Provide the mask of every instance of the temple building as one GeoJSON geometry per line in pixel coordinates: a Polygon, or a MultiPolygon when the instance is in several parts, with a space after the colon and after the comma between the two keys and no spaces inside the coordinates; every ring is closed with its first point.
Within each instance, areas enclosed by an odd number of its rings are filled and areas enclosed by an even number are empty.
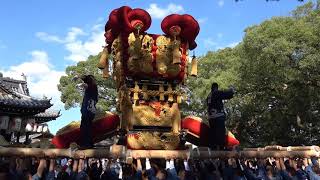
{"type": "Polygon", "coordinates": [[[29,90],[27,85],[26,76],[22,75],[24,80],[18,80],[6,77],[3,77],[2,73],[0,73],[0,142],[0,146],[9,145],[14,141],[19,143],[20,136],[23,137],[24,143],[29,144],[31,141],[29,136],[36,133],[41,134],[49,133],[48,125],[45,123],[52,120],[56,120],[60,115],[60,111],[53,111],[48,109],[52,106],[51,99],[46,98],[38,99],[30,96],[29,90]]]}

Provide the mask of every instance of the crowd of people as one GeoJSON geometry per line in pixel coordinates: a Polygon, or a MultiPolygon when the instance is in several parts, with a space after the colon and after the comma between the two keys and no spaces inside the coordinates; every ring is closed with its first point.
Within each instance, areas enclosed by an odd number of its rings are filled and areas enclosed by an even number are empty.
{"type": "Polygon", "coordinates": [[[1,158],[0,175],[0,179],[17,180],[39,180],[43,179],[48,180],[65,180],[69,179],[74,180],[85,180],[89,179],[96,180],[116,180],[120,179],[133,180],[145,179],[158,180],[176,180],[180,179],[191,180],[218,180],[222,179],[227,180],[290,180],[307,180],[305,179],[315,180],[320,179],[320,169],[317,159],[298,158],[292,159],[283,158],[253,159],[239,160],[241,159],[217,159],[195,160],[186,160],[172,159],[168,160],[162,159],[135,159],[130,162],[123,162],[118,159],[96,159],[92,158],[86,159],[55,159],[15,158],[1,158]]]}

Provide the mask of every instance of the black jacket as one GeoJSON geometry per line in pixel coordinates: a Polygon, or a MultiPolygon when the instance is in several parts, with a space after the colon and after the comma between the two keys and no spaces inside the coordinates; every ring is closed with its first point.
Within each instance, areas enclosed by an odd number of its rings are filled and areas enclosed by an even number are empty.
{"type": "Polygon", "coordinates": [[[231,99],[233,97],[234,91],[233,89],[228,89],[230,90],[222,91],[219,90],[211,91],[207,98],[208,116],[214,118],[214,117],[224,115],[224,109],[223,100],[227,99],[231,99]]]}
{"type": "Polygon", "coordinates": [[[83,116],[89,115],[90,116],[94,115],[96,111],[96,104],[98,100],[98,93],[97,86],[92,86],[87,88],[86,89],[84,95],[84,96],[81,108],[81,112],[83,116]]]}

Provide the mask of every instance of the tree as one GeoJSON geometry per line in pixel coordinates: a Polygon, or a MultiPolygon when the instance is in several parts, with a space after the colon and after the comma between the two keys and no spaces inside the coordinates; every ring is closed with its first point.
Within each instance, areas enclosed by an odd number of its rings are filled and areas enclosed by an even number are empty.
{"type": "Polygon", "coordinates": [[[247,28],[242,42],[234,48],[229,48],[215,52],[210,52],[199,60],[200,73],[198,79],[187,81],[192,93],[189,104],[184,112],[201,116],[206,120],[204,101],[213,81],[220,83],[224,87],[235,85],[237,89],[236,97],[226,103],[228,118],[228,128],[234,132],[244,146],[263,146],[269,144],[294,145],[309,144],[316,144],[320,136],[317,132],[320,130],[320,115],[319,111],[320,93],[320,53],[319,49],[320,35],[320,12],[313,3],[308,3],[294,11],[292,16],[286,17],[275,17],[258,25],[247,28]]]}
{"type": "Polygon", "coordinates": [[[68,66],[66,69],[66,76],[62,76],[60,79],[60,84],[58,85],[58,89],[61,93],[61,100],[64,104],[66,109],[79,106],[81,104],[83,96],[81,91],[75,86],[81,81],[73,81],[75,75],[82,75],[89,74],[93,75],[96,79],[98,87],[99,96],[99,100],[97,104],[97,108],[101,110],[111,110],[115,108],[116,96],[116,92],[114,83],[111,78],[106,79],[102,78],[102,73],[97,67],[98,61],[99,63],[100,54],[95,56],[89,56],[86,61],[82,61],[78,63],[74,66],[68,66]]]}
{"type": "Polygon", "coordinates": [[[237,47],[233,49],[229,48],[224,49],[216,52],[209,52],[204,56],[199,58],[199,73],[198,71],[199,76],[197,78],[189,77],[188,78],[186,85],[189,89],[189,93],[188,94],[189,98],[187,102],[182,104],[182,111],[184,115],[193,115],[201,117],[204,120],[206,120],[206,98],[209,93],[213,82],[217,82],[221,88],[226,88],[231,85],[235,84],[237,81],[240,64],[240,56],[237,47]]]}

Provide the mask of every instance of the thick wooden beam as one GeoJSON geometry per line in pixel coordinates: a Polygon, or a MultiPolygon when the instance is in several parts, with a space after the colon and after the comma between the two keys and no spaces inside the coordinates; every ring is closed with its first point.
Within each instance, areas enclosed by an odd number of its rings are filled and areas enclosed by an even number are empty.
{"type": "Polygon", "coordinates": [[[211,151],[208,149],[194,149],[190,151],[188,150],[127,150],[123,148],[119,147],[108,149],[92,149],[71,151],[70,149],[51,149],[29,148],[0,148],[0,157],[11,157],[9,156],[18,157],[42,157],[53,158],[58,157],[81,158],[123,158],[121,159],[130,158],[146,158],[185,159],[189,158],[196,159],[225,158],[264,158],[273,157],[277,158],[286,157],[290,158],[297,157],[305,158],[316,157],[320,157],[320,151],[312,150],[286,151],[275,150],[261,151],[254,151],[250,150],[242,151],[211,151]]]}
{"type": "Polygon", "coordinates": [[[19,157],[47,157],[51,158],[58,157],[81,158],[89,158],[93,157],[98,158],[124,158],[125,156],[126,155],[121,152],[117,151],[111,151],[111,153],[109,149],[94,149],[80,150],[72,151],[69,149],[50,149],[30,148],[0,148],[0,157],[8,157],[12,156],[19,157]]]}
{"type": "Polygon", "coordinates": [[[173,159],[188,159],[190,156],[190,151],[186,150],[128,150],[128,156],[136,159],[137,158],[156,158],[173,159]]]}
{"type": "Polygon", "coordinates": [[[221,158],[250,158],[266,158],[271,157],[278,158],[285,157],[289,158],[298,157],[305,158],[316,157],[320,157],[320,152],[312,150],[308,150],[306,151],[238,151],[240,152],[234,151],[201,151],[195,152],[194,150],[191,154],[191,158],[200,159],[221,158]]]}
{"type": "Polygon", "coordinates": [[[245,148],[242,150],[247,151],[270,151],[274,150],[285,151],[302,151],[311,150],[320,151],[320,147],[318,146],[290,146],[286,147],[278,146],[267,146],[263,148],[245,148]]]}

